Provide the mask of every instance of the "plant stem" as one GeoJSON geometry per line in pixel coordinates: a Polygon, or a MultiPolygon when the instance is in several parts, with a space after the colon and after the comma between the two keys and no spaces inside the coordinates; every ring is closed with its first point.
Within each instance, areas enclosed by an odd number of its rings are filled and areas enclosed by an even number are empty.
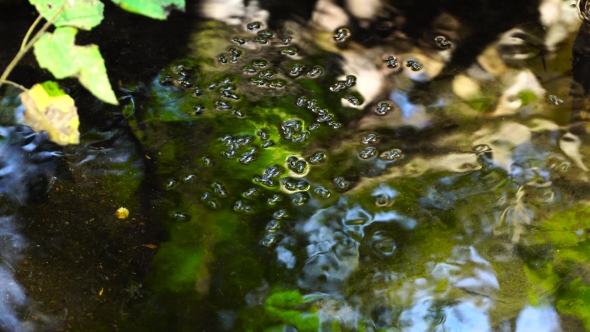
{"type": "Polygon", "coordinates": [[[25,46],[25,47],[20,49],[19,51],[13,59],[9,64],[0,77],[0,86],[7,81],[6,79],[14,68],[15,68],[17,64],[28,51],[34,44],[48,29],[57,18],[64,10],[64,6],[62,6],[55,14],[51,19],[46,22],[43,26],[35,35],[25,46]]]}
{"type": "Polygon", "coordinates": [[[13,86],[22,90],[23,91],[28,91],[28,89],[21,85],[15,82],[8,80],[3,80],[5,81],[0,81],[0,86],[3,83],[5,83],[13,86]]]}
{"type": "Polygon", "coordinates": [[[30,36],[34,30],[35,28],[41,20],[42,19],[42,15],[39,15],[37,18],[30,27],[27,32],[23,40],[21,45],[20,50],[23,50],[25,47],[30,36]]]}

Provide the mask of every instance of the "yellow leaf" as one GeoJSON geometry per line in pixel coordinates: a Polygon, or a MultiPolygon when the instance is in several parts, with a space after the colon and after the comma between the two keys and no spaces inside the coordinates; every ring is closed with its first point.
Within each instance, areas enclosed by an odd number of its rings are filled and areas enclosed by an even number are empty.
{"type": "Polygon", "coordinates": [[[153,244],[143,244],[141,245],[150,249],[154,249],[158,247],[157,246],[153,244]]]}
{"type": "Polygon", "coordinates": [[[35,132],[46,131],[51,140],[60,145],[75,144],[79,144],[79,133],[78,128],[79,124],[79,120],[76,107],[73,100],[69,95],[49,96],[41,84],[36,84],[31,89],[20,94],[21,101],[25,109],[23,116],[23,124],[30,126],[35,132]]]}
{"type": "Polygon", "coordinates": [[[126,219],[129,215],[129,210],[123,207],[120,207],[116,212],[116,217],[119,219],[126,219]]]}

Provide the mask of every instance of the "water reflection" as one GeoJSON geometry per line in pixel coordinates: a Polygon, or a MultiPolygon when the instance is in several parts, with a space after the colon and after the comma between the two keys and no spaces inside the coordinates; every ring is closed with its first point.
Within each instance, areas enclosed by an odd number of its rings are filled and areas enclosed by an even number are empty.
{"type": "MultiPolygon", "coordinates": [[[[335,2],[319,0],[309,26],[289,20],[276,30],[267,10],[254,1],[232,5],[222,1],[203,1],[201,14],[215,20],[197,25],[192,54],[164,69],[148,86],[124,81],[123,113],[134,137],[116,134],[94,138],[100,148],[92,149],[92,142],[67,157],[77,178],[111,176],[119,183],[110,200],[130,202],[131,195],[147,196],[144,211],[152,222],[166,228],[167,237],[157,244],[146,297],[130,281],[122,307],[134,313],[128,323],[144,330],[194,330],[195,320],[211,322],[213,330],[508,331],[561,331],[564,324],[590,324],[581,309],[589,303],[575,294],[587,289],[586,269],[587,135],[569,121],[570,51],[579,22],[568,1],[541,1],[539,24],[515,24],[494,28],[481,39],[467,28],[475,24],[449,8],[419,16],[414,5],[383,8],[377,0],[368,7],[349,0],[340,8],[335,2]],[[356,35],[373,28],[389,34],[382,40],[363,43],[356,35]],[[138,190],[141,179],[155,186],[153,193],[138,190]],[[392,15],[386,21],[380,10],[392,15]]],[[[0,319],[7,329],[19,329],[12,307],[26,304],[23,288],[15,283],[12,269],[24,244],[11,218],[0,220],[0,234],[8,245],[1,248],[0,293],[12,298],[0,319]]],[[[22,199],[26,192],[8,182],[4,195],[22,199]]],[[[53,169],[40,176],[44,184],[53,169]]],[[[7,165],[6,173],[14,173],[15,165],[7,165]]]]}

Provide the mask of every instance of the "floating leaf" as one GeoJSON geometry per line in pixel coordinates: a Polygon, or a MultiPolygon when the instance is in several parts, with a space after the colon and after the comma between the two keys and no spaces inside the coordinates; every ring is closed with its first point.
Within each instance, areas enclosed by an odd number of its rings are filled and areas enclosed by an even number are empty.
{"type": "Polygon", "coordinates": [[[104,16],[103,17],[104,4],[98,0],[29,0],[30,3],[35,6],[38,12],[48,21],[56,15],[57,11],[63,8],[63,12],[57,17],[53,24],[57,27],[65,26],[76,27],[85,30],[89,30],[100,24],[104,16]]]}
{"type": "Polygon", "coordinates": [[[152,244],[142,244],[142,246],[150,249],[156,249],[157,247],[156,245],[152,244]]]}
{"type": "Polygon", "coordinates": [[[46,82],[43,85],[39,84],[34,85],[31,89],[20,94],[21,101],[25,109],[23,116],[23,123],[29,126],[37,132],[43,131],[47,131],[50,139],[60,145],[75,144],[79,144],[79,134],[78,130],[79,122],[77,111],[74,101],[71,97],[60,90],[63,94],[55,96],[56,93],[54,85],[46,82]],[[50,86],[51,95],[45,90],[44,86],[50,86]]]}
{"type": "Polygon", "coordinates": [[[114,3],[118,5],[123,9],[133,13],[140,14],[151,18],[163,20],[166,19],[170,11],[170,8],[174,7],[180,10],[184,11],[185,7],[185,0],[153,0],[149,1],[141,0],[113,0],[114,3]]]}
{"type": "Polygon", "coordinates": [[[109,82],[106,72],[104,62],[97,45],[79,46],[74,44],[75,36],[77,32],[76,28],[63,27],[55,30],[54,33],[46,33],[34,44],[34,52],[39,63],[40,67],[47,69],[58,79],[62,79],[68,77],[77,77],[82,85],[98,98],[106,102],[113,104],[118,104],[117,100],[109,82]]]}

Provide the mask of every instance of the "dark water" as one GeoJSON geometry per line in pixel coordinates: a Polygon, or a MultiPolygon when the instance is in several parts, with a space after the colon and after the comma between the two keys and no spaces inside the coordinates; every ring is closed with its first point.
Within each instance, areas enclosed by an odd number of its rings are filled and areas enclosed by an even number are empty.
{"type": "MultiPolygon", "coordinates": [[[[327,30],[339,21],[327,14],[315,18],[316,26],[290,21],[270,27],[258,11],[242,21],[223,15],[225,11],[202,10],[218,20],[194,22],[186,56],[169,62],[152,80],[122,79],[118,92],[122,107],[91,106],[102,118],[84,128],[81,145],[61,149],[21,127],[6,127],[2,142],[3,172],[22,176],[4,176],[0,283],[2,298],[0,321],[4,330],[144,331],[584,331],[590,329],[588,263],[588,152],[583,91],[584,27],[573,45],[581,23],[571,2],[563,0],[539,17],[536,7],[493,28],[466,20],[464,10],[451,7],[428,14],[428,25],[409,13],[406,18],[416,35],[394,29],[368,43],[358,26],[327,30]],[[121,206],[131,211],[128,219],[117,219],[114,212],[121,206]],[[572,63],[572,49],[582,50],[572,63]]],[[[1,104],[6,113],[19,105],[9,92],[1,104]]]]}

